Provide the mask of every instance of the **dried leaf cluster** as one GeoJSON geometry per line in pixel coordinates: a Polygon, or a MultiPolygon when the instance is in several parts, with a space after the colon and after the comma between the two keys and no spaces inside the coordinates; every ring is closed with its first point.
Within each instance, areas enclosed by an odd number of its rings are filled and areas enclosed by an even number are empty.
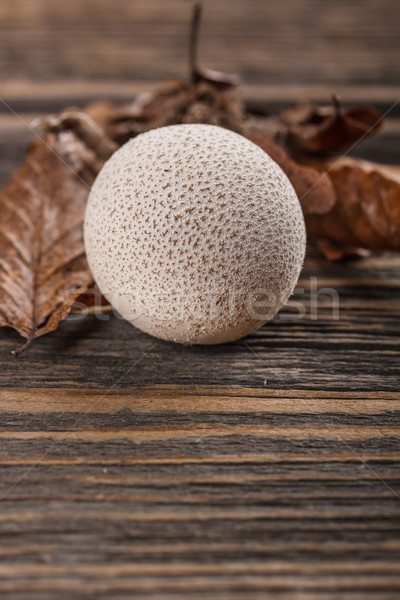
{"type": "Polygon", "coordinates": [[[247,137],[266,151],[286,172],[301,201],[309,237],[329,259],[336,260],[348,254],[360,254],[367,250],[400,250],[400,177],[398,168],[338,156],[365,137],[378,133],[384,121],[373,107],[344,108],[336,95],[328,107],[309,104],[294,105],[277,115],[260,117],[246,110],[238,93],[236,76],[199,69],[196,56],[201,7],[195,6],[190,41],[190,84],[171,80],[153,94],[145,94],[126,106],[118,106],[106,101],[94,102],[83,111],[71,109],[42,120],[43,136],[31,144],[24,163],[13,176],[0,197],[0,326],[13,326],[27,341],[13,353],[17,356],[37,337],[54,330],[70,311],[76,298],[89,305],[92,297],[88,292],[93,284],[84,253],[82,224],[86,200],[91,184],[106,159],[122,144],[133,136],[153,128],[178,123],[209,123],[229,128],[247,137]]]}

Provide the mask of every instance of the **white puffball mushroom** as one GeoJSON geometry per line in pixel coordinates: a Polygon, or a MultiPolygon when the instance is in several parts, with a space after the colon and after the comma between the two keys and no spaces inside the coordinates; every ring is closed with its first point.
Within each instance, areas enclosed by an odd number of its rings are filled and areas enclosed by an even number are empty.
{"type": "Polygon", "coordinates": [[[259,147],[242,136],[217,126],[190,124],[164,127],[147,132],[129,141],[106,162],[93,185],[86,209],[84,233],[87,257],[97,285],[114,308],[136,327],[158,338],[189,344],[214,344],[236,340],[254,331],[271,318],[292,294],[303,264],[306,239],[302,210],[294,189],[282,169],[259,147]]]}

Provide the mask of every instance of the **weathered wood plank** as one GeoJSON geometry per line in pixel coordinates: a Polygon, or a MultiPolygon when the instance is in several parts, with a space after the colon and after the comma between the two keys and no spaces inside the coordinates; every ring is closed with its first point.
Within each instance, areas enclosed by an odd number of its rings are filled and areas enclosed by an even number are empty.
{"type": "Polygon", "coordinates": [[[308,438],[313,433],[315,437],[324,439],[361,440],[366,440],[374,437],[374,432],[383,437],[394,437],[400,433],[400,428],[383,426],[374,423],[371,427],[358,427],[342,425],[337,425],[330,427],[324,424],[322,426],[308,425],[309,428],[306,433],[303,427],[290,427],[283,425],[284,430],[280,427],[268,425],[263,426],[258,424],[244,425],[240,424],[230,425],[213,423],[209,425],[203,423],[199,425],[189,425],[181,424],[177,425],[145,426],[134,427],[127,425],[120,429],[82,429],[76,426],[72,433],[61,431],[18,431],[13,430],[5,431],[0,431],[0,439],[9,439],[18,438],[22,440],[43,438],[41,437],[64,440],[69,434],[75,440],[100,442],[112,440],[130,439],[134,441],[175,440],[196,438],[196,442],[203,438],[237,435],[242,436],[250,435],[255,437],[282,438],[287,437],[292,440],[308,438]]]}
{"type": "MultiPolygon", "coordinates": [[[[388,255],[331,265],[310,253],[293,300],[270,324],[241,342],[212,348],[188,348],[156,341],[111,315],[66,321],[57,332],[36,341],[28,354],[15,361],[8,353],[21,339],[9,329],[0,333],[0,593],[15,600],[130,598],[163,599],[278,600],[397,600],[400,592],[400,484],[399,475],[400,441],[400,258],[388,255]],[[314,294],[327,286],[338,293],[339,311],[335,313],[329,293],[314,294]]],[[[2,95],[11,108],[0,103],[0,186],[23,157],[31,133],[25,124],[39,114],[105,97],[122,102],[156,85],[166,76],[186,77],[186,44],[189,7],[178,1],[99,2],[54,4],[48,0],[18,0],[0,5],[0,66],[3,74],[2,95]]],[[[369,0],[361,7],[340,1],[321,4],[315,1],[270,3],[225,0],[207,3],[200,53],[205,65],[241,74],[245,99],[273,111],[293,100],[309,97],[325,101],[334,90],[350,102],[372,102],[384,113],[400,97],[396,71],[399,38],[396,2],[369,0]]],[[[399,104],[390,111],[386,132],[357,146],[351,154],[373,160],[400,164],[399,104]]]]}
{"type": "MultiPolygon", "coordinates": [[[[205,66],[237,73],[248,83],[266,82],[305,83],[398,84],[399,24],[397,3],[390,0],[366,0],[361,4],[350,4],[344,0],[326,0],[322,8],[318,0],[304,2],[285,0],[275,3],[253,0],[250,7],[242,0],[205,0],[205,13],[201,44],[201,56],[205,66]]],[[[153,81],[167,76],[182,77],[187,73],[187,41],[190,4],[179,0],[138,0],[134,2],[97,0],[95,4],[71,0],[63,5],[49,0],[15,0],[11,3],[3,2],[0,8],[0,68],[4,79],[50,80],[56,77],[96,80],[100,78],[153,81]]]]}
{"type": "MultiPolygon", "coordinates": [[[[24,390],[22,395],[20,388],[2,388],[0,399],[0,409],[3,415],[2,428],[9,425],[14,414],[14,419],[26,420],[24,413],[29,413],[30,428],[37,413],[37,419],[46,420],[46,413],[54,413],[54,417],[58,419],[65,417],[69,413],[74,413],[72,419],[83,413],[87,415],[93,427],[97,416],[103,415],[111,424],[112,415],[124,410],[127,419],[131,410],[137,416],[152,413],[144,422],[156,419],[163,421],[169,415],[175,417],[188,414],[192,420],[196,419],[196,413],[201,413],[200,418],[210,419],[213,415],[222,420],[224,416],[240,414],[240,419],[259,418],[267,419],[271,416],[276,423],[277,415],[282,414],[285,419],[299,415],[299,419],[309,414],[320,415],[324,418],[346,419],[351,414],[379,417],[379,414],[395,415],[400,408],[400,392],[353,392],[345,391],[333,392],[309,390],[289,390],[233,387],[226,389],[197,387],[193,389],[167,385],[119,391],[115,390],[107,393],[89,389],[32,388],[24,390]]],[[[59,419],[59,424],[66,425],[59,419]]]]}

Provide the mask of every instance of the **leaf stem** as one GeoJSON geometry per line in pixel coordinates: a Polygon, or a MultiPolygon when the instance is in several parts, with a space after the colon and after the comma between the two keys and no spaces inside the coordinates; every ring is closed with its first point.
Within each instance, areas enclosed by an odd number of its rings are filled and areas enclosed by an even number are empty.
{"type": "Polygon", "coordinates": [[[198,43],[200,26],[202,14],[202,6],[200,2],[194,4],[191,24],[189,44],[189,57],[190,79],[191,84],[194,85],[197,81],[197,65],[198,43]]]}
{"type": "Polygon", "coordinates": [[[332,95],[332,101],[335,112],[336,119],[342,116],[342,106],[341,99],[339,95],[335,93],[335,94],[332,95]]]}
{"type": "Polygon", "coordinates": [[[27,338],[25,343],[14,350],[10,353],[15,357],[17,357],[25,351],[30,345],[34,338],[34,334],[32,333],[27,338]]]}

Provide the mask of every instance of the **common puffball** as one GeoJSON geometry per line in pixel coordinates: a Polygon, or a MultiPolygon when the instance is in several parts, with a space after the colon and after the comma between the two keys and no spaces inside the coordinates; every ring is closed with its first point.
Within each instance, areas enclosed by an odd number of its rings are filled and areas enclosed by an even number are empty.
{"type": "Polygon", "coordinates": [[[214,344],[236,340],[257,329],[274,315],[293,292],[303,263],[306,239],[303,214],[295,191],[282,169],[260,148],[240,135],[216,126],[196,124],[166,126],[147,132],[129,141],[106,162],[93,185],[86,209],[84,234],[88,261],[98,287],[116,310],[138,328],[159,338],[187,344],[214,344]]]}

